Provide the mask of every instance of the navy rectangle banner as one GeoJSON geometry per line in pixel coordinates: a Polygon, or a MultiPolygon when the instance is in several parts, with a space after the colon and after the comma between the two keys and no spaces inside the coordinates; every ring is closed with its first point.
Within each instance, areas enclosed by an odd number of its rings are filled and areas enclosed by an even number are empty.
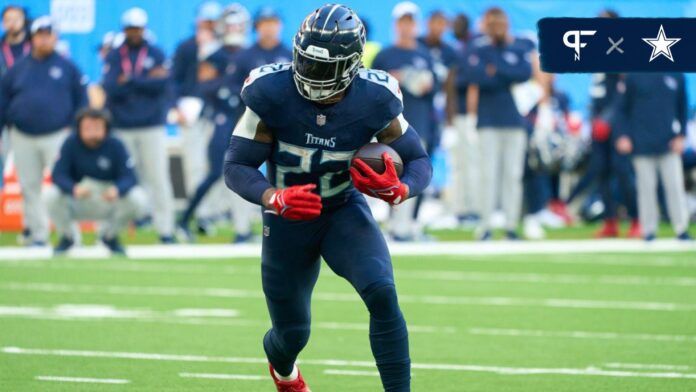
{"type": "Polygon", "coordinates": [[[545,72],[562,73],[636,72],[696,72],[696,18],[542,18],[538,23],[539,48],[541,67],[545,72]]]}

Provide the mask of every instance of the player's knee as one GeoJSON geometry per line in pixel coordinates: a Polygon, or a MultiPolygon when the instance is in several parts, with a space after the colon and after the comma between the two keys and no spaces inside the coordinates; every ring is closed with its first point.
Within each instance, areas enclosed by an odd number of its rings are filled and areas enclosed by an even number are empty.
{"type": "Polygon", "coordinates": [[[361,295],[372,317],[383,319],[391,319],[397,317],[401,317],[401,312],[399,308],[397,295],[395,287],[393,284],[385,284],[378,287],[367,289],[361,295]]]}

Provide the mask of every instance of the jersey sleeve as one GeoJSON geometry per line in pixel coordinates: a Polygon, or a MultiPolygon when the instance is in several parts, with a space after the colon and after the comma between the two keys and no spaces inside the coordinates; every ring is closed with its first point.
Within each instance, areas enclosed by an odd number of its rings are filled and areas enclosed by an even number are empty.
{"type": "Polygon", "coordinates": [[[244,104],[260,117],[263,122],[270,125],[274,122],[272,116],[277,99],[276,93],[278,89],[273,85],[276,78],[280,72],[290,70],[291,64],[287,63],[278,63],[265,65],[252,70],[246,78],[243,85],[241,93],[241,98],[244,104]]]}
{"type": "Polygon", "coordinates": [[[403,97],[397,80],[384,71],[373,69],[364,69],[359,72],[359,77],[365,80],[368,88],[368,96],[373,97],[377,101],[374,107],[375,112],[370,118],[370,128],[380,130],[387,126],[392,120],[400,116],[403,110],[403,97]]]}

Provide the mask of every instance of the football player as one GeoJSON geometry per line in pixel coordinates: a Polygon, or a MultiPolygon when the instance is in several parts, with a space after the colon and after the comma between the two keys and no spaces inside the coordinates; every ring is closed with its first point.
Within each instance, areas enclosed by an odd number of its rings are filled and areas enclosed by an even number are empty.
{"type": "Polygon", "coordinates": [[[410,391],[410,363],[407,327],[398,304],[390,257],[385,241],[360,192],[379,198],[393,205],[418,195],[429,183],[432,173],[430,162],[417,134],[401,115],[403,104],[397,81],[384,71],[362,69],[361,61],[365,40],[365,28],[356,13],[340,4],[329,4],[319,8],[306,17],[294,39],[293,62],[267,65],[254,69],[246,81],[241,94],[247,109],[235,128],[226,156],[225,179],[230,188],[248,200],[263,207],[262,284],[273,325],[262,340],[277,391],[310,391],[294,363],[310,335],[310,300],[319,272],[321,256],[335,273],[349,281],[363,300],[370,314],[369,339],[385,391],[410,391]],[[362,161],[351,162],[354,152],[374,138],[394,148],[404,161],[404,173],[398,178],[391,156],[382,155],[386,170],[378,174],[362,161]],[[257,169],[267,161],[267,178],[257,169]]]}

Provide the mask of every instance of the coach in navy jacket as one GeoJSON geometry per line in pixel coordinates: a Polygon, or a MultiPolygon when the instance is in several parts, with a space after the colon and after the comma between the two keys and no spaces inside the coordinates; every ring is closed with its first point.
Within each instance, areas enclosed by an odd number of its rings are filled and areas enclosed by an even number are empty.
{"type": "Polygon", "coordinates": [[[15,164],[24,202],[24,217],[29,243],[39,246],[45,245],[48,238],[48,217],[40,196],[44,169],[54,161],[62,142],[68,133],[68,127],[71,123],[77,110],[87,103],[85,84],[81,73],[72,62],[55,52],[55,46],[58,38],[51,19],[47,16],[36,19],[32,24],[31,29],[32,50],[30,55],[16,62],[0,82],[0,130],[6,125],[9,127],[10,144],[14,152],[15,164]]]}
{"type": "Polygon", "coordinates": [[[126,42],[106,55],[103,84],[107,97],[106,107],[111,111],[116,134],[124,143],[135,161],[136,171],[149,195],[152,207],[153,223],[163,243],[174,243],[174,201],[172,185],[170,180],[169,163],[166,147],[166,137],[165,120],[171,97],[169,72],[164,65],[165,58],[161,50],[146,40],[144,34],[148,19],[147,13],[139,8],[132,8],[123,13],[122,22],[126,42]]]}
{"type": "Polygon", "coordinates": [[[658,174],[665,193],[669,215],[673,228],[679,239],[690,239],[688,232],[688,213],[681,156],[683,152],[687,123],[687,99],[684,74],[646,73],[644,74],[628,74],[620,85],[619,110],[623,123],[618,128],[620,135],[616,142],[616,148],[620,153],[631,154],[636,173],[638,197],[638,213],[646,240],[652,240],[655,236],[659,219],[659,210],[657,202],[657,184],[658,174]]]}
{"type": "Polygon", "coordinates": [[[110,134],[110,115],[105,111],[86,108],[77,115],[76,129],[61,146],[59,158],[55,164],[52,173],[53,185],[45,189],[43,196],[55,227],[61,239],[55,249],[57,253],[66,252],[74,243],[73,229],[77,220],[101,220],[105,223],[100,227],[101,241],[114,252],[122,254],[123,250],[118,240],[118,233],[142,211],[145,201],[144,191],[138,187],[133,164],[122,142],[110,134]]]}
{"type": "Polygon", "coordinates": [[[528,40],[515,38],[510,35],[508,18],[502,9],[493,6],[484,15],[485,35],[474,40],[465,56],[472,86],[477,86],[478,94],[477,123],[480,144],[481,192],[482,234],[480,239],[486,240],[491,238],[491,216],[497,205],[501,205],[506,217],[506,236],[510,239],[517,239],[516,229],[520,217],[522,194],[522,179],[527,143],[527,138],[523,118],[518,109],[512,94],[512,85],[527,81],[532,74],[531,57],[533,48],[528,40]]]}

